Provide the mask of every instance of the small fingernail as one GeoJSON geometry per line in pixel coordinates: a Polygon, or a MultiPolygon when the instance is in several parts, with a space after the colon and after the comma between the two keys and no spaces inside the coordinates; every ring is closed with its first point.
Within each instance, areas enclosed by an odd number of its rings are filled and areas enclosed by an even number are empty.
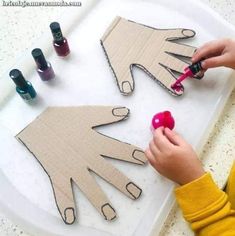
{"type": "Polygon", "coordinates": [[[116,107],[118,108],[114,108],[113,111],[113,115],[116,116],[120,117],[124,117],[128,116],[129,112],[129,109],[125,107],[116,107]]]}
{"type": "Polygon", "coordinates": [[[207,69],[205,67],[206,65],[205,61],[201,61],[201,66],[203,69],[207,69]]]}
{"type": "Polygon", "coordinates": [[[145,164],[147,160],[145,155],[143,151],[139,150],[135,150],[133,153],[133,158],[139,161],[140,163],[138,164],[145,164]]]}
{"type": "Polygon", "coordinates": [[[197,79],[202,79],[204,75],[204,72],[203,71],[199,71],[196,75],[193,76],[197,79]]]}
{"type": "Polygon", "coordinates": [[[131,182],[127,184],[126,187],[127,191],[129,192],[133,199],[135,199],[139,198],[142,192],[142,191],[138,186],[131,182]]]}
{"type": "Polygon", "coordinates": [[[72,208],[67,208],[65,211],[64,215],[65,217],[65,222],[68,224],[73,224],[75,220],[75,218],[74,209],[72,208]]]}
{"type": "Polygon", "coordinates": [[[114,207],[113,209],[109,203],[106,204],[101,207],[101,209],[103,214],[105,218],[105,219],[110,221],[116,218],[116,213],[114,209],[114,207]]]}
{"type": "Polygon", "coordinates": [[[167,132],[171,133],[173,131],[167,127],[165,127],[164,130],[164,135],[166,131],[167,132]]]}
{"type": "Polygon", "coordinates": [[[183,35],[189,37],[191,37],[195,35],[195,32],[191,30],[185,29],[183,29],[182,32],[183,35]]]}
{"type": "Polygon", "coordinates": [[[124,81],[122,84],[122,92],[127,95],[131,93],[133,91],[131,85],[128,81],[124,81]]]}

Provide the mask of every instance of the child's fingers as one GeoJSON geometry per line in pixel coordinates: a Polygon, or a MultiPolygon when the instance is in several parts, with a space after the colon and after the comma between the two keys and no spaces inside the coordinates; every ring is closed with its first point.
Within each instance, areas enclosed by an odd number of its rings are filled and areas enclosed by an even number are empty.
{"type": "Polygon", "coordinates": [[[164,134],[164,129],[165,128],[161,127],[157,129],[156,129],[154,133],[154,137],[153,139],[156,146],[160,152],[164,152],[164,151],[169,149],[170,147],[171,149],[172,144],[170,142],[164,134]]]}
{"type": "Polygon", "coordinates": [[[221,51],[219,52],[206,54],[208,55],[205,57],[203,57],[198,60],[192,60],[194,59],[190,60],[193,62],[191,63],[196,63],[196,62],[205,60],[205,59],[214,57],[219,56],[223,53],[221,51]]]}
{"type": "Polygon", "coordinates": [[[165,136],[166,136],[171,143],[175,145],[180,146],[185,143],[184,139],[182,138],[181,137],[181,136],[174,131],[169,129],[170,128],[165,128],[164,131],[165,136]]]}
{"type": "Polygon", "coordinates": [[[221,56],[212,57],[204,60],[203,62],[202,60],[202,65],[203,69],[216,68],[214,67],[224,66],[226,62],[226,57],[225,55],[221,55],[221,56]]]}
{"type": "Polygon", "coordinates": [[[197,49],[192,58],[194,59],[196,57],[204,57],[215,54],[218,54],[218,52],[223,52],[221,51],[225,48],[223,40],[213,40],[215,41],[211,41],[204,44],[204,45],[197,49]]]}
{"type": "Polygon", "coordinates": [[[160,151],[155,144],[153,140],[152,140],[149,145],[149,148],[152,153],[155,157],[159,156],[160,152],[160,151]]]}
{"type": "Polygon", "coordinates": [[[217,55],[221,54],[224,48],[224,44],[223,41],[219,40],[214,40],[216,41],[212,41],[205,44],[200,48],[196,51],[192,58],[192,62],[194,63],[201,60],[202,58],[206,58],[210,56],[211,54],[215,54],[217,55]]]}
{"type": "Polygon", "coordinates": [[[150,164],[153,166],[155,165],[155,158],[153,154],[152,154],[150,149],[148,147],[145,151],[145,154],[150,164]]]}

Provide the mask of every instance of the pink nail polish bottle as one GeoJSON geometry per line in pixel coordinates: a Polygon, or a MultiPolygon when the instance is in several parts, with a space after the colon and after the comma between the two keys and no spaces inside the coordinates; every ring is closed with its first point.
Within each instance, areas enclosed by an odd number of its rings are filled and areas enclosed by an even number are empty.
{"type": "Polygon", "coordinates": [[[166,111],[158,113],[153,116],[151,126],[151,130],[152,132],[156,129],[160,127],[165,127],[163,128],[167,127],[172,130],[174,128],[175,124],[174,118],[172,116],[170,112],[171,111],[166,111]]]}
{"type": "Polygon", "coordinates": [[[63,36],[60,26],[58,22],[53,22],[50,24],[50,28],[53,35],[54,40],[53,41],[53,45],[56,52],[58,56],[65,57],[70,53],[70,50],[67,39],[64,37],[63,36]]]}

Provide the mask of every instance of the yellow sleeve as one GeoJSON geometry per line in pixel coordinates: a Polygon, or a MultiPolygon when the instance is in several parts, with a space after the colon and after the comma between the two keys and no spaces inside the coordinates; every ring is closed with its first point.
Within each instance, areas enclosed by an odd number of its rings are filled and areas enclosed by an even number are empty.
{"type": "Polygon", "coordinates": [[[178,203],[182,210],[185,218],[190,224],[193,231],[199,236],[230,236],[235,235],[235,211],[231,209],[231,203],[229,202],[227,194],[218,188],[214,182],[210,174],[206,173],[201,177],[192,182],[182,186],[175,189],[176,198],[178,203]]]}
{"type": "Polygon", "coordinates": [[[228,196],[228,200],[231,202],[232,208],[233,209],[235,210],[235,164],[234,162],[232,169],[231,169],[227,184],[226,188],[226,192],[228,196]]]}

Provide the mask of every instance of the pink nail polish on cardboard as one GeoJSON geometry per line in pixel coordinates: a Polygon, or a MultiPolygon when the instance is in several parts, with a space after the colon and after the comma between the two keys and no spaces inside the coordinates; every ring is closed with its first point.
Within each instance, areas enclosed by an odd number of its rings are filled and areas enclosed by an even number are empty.
{"type": "Polygon", "coordinates": [[[70,50],[67,39],[62,34],[60,26],[58,22],[53,22],[50,24],[50,28],[53,36],[53,45],[56,52],[58,56],[65,57],[70,53],[70,50]]]}

